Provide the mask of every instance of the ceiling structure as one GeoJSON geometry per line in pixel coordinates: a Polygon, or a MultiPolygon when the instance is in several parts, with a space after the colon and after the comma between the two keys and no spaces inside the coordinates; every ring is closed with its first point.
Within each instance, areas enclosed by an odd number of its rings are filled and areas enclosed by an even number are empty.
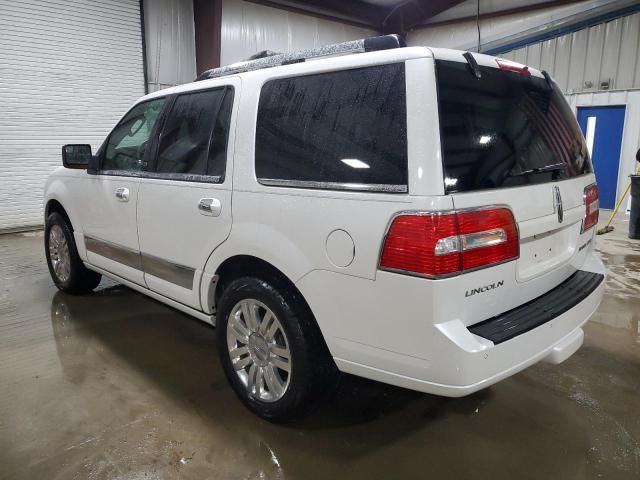
{"type": "MultiPolygon", "coordinates": [[[[478,0],[247,0],[252,2],[286,9],[292,11],[340,21],[376,30],[381,33],[404,33],[413,28],[436,22],[449,22],[477,15],[478,0]]],[[[481,17],[496,15],[560,4],[574,3],[579,0],[480,0],[481,17]]]]}
{"type": "Polygon", "coordinates": [[[404,33],[415,25],[422,24],[430,18],[461,3],[466,0],[307,0],[248,0],[253,2],[336,20],[376,30],[382,33],[404,33]]]}

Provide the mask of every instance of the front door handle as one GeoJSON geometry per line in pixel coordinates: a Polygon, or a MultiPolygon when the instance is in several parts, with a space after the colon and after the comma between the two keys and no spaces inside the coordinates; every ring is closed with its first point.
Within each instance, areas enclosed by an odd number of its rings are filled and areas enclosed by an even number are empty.
{"type": "Polygon", "coordinates": [[[125,187],[119,187],[121,188],[117,188],[115,192],[115,196],[119,201],[124,202],[128,202],[129,198],[129,189],[125,187]]]}
{"type": "Polygon", "coordinates": [[[214,198],[201,198],[198,203],[198,209],[201,214],[208,216],[218,217],[221,212],[221,204],[219,200],[214,198]]]}

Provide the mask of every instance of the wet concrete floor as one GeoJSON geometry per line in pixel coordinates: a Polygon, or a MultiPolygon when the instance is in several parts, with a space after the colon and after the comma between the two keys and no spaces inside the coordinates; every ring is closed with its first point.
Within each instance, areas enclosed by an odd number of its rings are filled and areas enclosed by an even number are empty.
{"type": "Polygon", "coordinates": [[[462,478],[525,479],[640,479],[640,242],[627,240],[622,223],[616,231],[596,240],[611,270],[605,301],[586,329],[585,346],[559,367],[541,363],[486,390],[462,399],[441,399],[345,375],[337,391],[319,412],[301,423],[276,427],[253,416],[236,400],[218,365],[214,344],[214,329],[115,283],[105,281],[95,295],[74,298],[55,291],[44,262],[41,233],[0,235],[0,479],[327,479],[462,478]]]}

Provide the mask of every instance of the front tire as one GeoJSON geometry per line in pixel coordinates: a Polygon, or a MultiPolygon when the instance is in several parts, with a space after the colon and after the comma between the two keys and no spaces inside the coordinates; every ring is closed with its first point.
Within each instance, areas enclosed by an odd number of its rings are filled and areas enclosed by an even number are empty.
{"type": "Polygon", "coordinates": [[[216,332],[218,351],[225,375],[241,401],[258,416],[275,423],[283,423],[299,418],[312,410],[335,382],[337,371],[312,314],[297,293],[275,281],[267,281],[250,277],[244,277],[231,282],[224,290],[218,305],[216,332]]]}
{"type": "Polygon", "coordinates": [[[75,294],[89,293],[101,282],[101,275],[86,268],[78,254],[71,227],[63,216],[57,212],[53,212],[47,218],[44,231],[46,260],[51,277],[57,288],[66,293],[75,294]]]}

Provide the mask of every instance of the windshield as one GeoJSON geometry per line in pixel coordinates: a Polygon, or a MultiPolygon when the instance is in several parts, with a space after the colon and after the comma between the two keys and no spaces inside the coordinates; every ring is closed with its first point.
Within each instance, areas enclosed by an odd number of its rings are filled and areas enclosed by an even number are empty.
{"type": "Polygon", "coordinates": [[[477,80],[466,63],[449,61],[436,61],[436,70],[446,193],[519,186],[565,179],[592,172],[591,165],[583,137],[573,114],[557,86],[550,86],[545,79],[531,75],[480,66],[481,78],[477,80]]]}

